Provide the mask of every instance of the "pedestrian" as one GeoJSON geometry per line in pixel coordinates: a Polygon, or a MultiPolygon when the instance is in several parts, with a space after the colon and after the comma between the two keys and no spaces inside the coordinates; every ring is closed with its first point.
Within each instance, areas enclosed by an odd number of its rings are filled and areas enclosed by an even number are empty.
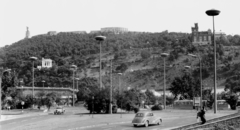
{"type": "Polygon", "coordinates": [[[204,106],[197,114],[197,118],[198,120],[198,116],[201,120],[202,124],[206,123],[205,113],[204,106]]]}

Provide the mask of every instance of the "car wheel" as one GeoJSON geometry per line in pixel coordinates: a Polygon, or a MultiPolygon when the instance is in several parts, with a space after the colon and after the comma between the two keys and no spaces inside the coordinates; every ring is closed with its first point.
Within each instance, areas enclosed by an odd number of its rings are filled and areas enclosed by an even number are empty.
{"type": "Polygon", "coordinates": [[[138,126],[134,124],[133,126],[136,127],[138,126]]]}
{"type": "Polygon", "coordinates": [[[148,127],[149,123],[148,121],[145,121],[144,126],[147,127],[148,127]]]}

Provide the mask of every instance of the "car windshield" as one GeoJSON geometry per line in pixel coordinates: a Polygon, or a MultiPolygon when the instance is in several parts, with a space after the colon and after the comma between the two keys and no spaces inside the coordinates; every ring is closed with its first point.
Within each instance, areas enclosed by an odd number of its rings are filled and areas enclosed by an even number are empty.
{"type": "Polygon", "coordinates": [[[144,113],[137,113],[135,117],[143,117],[144,115],[144,113]]]}

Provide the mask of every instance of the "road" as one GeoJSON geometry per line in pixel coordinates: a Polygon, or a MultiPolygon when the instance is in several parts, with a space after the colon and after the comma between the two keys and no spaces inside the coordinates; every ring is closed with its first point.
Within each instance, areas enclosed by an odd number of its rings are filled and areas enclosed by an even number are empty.
{"type": "MultiPolygon", "coordinates": [[[[136,128],[132,126],[131,121],[134,117],[134,113],[130,113],[122,114],[122,119],[120,114],[111,114],[113,115],[105,114],[100,114],[92,115],[81,113],[77,111],[73,112],[69,110],[70,111],[62,115],[54,115],[51,113],[47,115],[38,115],[9,120],[4,121],[0,122],[1,130],[58,130],[81,130],[85,129],[90,130],[132,130],[136,128]]],[[[172,127],[181,126],[186,124],[195,123],[196,121],[196,111],[158,111],[153,113],[158,116],[161,116],[164,122],[160,125],[152,125],[147,128],[143,127],[136,127],[137,129],[160,130],[169,129],[172,127]]],[[[221,112],[216,115],[211,112],[207,112],[206,117],[208,119],[234,113],[233,111],[228,111],[226,112],[221,112]]]]}

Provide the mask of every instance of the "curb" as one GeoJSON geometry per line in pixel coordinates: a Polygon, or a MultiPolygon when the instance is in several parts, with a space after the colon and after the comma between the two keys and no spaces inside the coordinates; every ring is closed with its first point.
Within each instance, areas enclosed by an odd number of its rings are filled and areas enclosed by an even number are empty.
{"type": "Polygon", "coordinates": [[[83,129],[96,127],[103,126],[112,125],[116,124],[120,124],[131,123],[129,121],[127,122],[119,122],[111,123],[107,123],[95,125],[86,126],[73,128],[67,129],[70,130],[76,130],[83,129]]]}

